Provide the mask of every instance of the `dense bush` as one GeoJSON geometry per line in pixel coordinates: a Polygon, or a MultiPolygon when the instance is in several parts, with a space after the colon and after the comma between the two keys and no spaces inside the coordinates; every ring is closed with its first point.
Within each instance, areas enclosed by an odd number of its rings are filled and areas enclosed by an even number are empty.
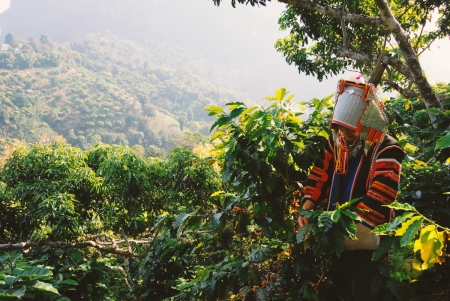
{"type": "MultiPolygon", "coordinates": [[[[86,151],[72,147],[63,142],[40,143],[27,147],[16,147],[2,167],[0,248],[4,254],[3,261],[18,255],[13,250],[22,250],[21,264],[24,268],[43,267],[42,289],[36,290],[32,282],[25,282],[4,263],[2,270],[5,280],[14,275],[14,282],[5,282],[2,293],[30,298],[44,296],[48,299],[76,300],[97,298],[103,300],[131,299],[142,300],[328,300],[333,297],[340,276],[332,271],[337,257],[343,256],[343,235],[354,237],[356,215],[351,203],[343,204],[335,211],[316,210],[306,213],[312,222],[298,231],[296,224],[303,183],[310,167],[327,138],[332,105],[330,97],[301,104],[294,103],[285,90],[280,88],[274,97],[269,97],[267,107],[248,107],[242,102],[227,103],[228,111],[218,106],[210,106],[205,109],[217,118],[212,127],[214,148],[196,147],[193,152],[182,148],[175,148],[166,156],[152,149],[153,156],[144,160],[127,147],[99,144],[86,151]],[[302,119],[305,108],[312,113],[302,119]]],[[[403,165],[399,203],[391,204],[398,214],[393,223],[377,227],[376,232],[386,236],[379,249],[373,253],[373,265],[376,269],[369,293],[385,300],[407,300],[413,296],[440,293],[447,289],[449,270],[445,258],[448,233],[448,167],[445,156],[445,136],[436,135],[427,142],[428,151],[418,147],[417,135],[409,131],[415,123],[405,126],[398,117],[412,112],[397,99],[386,104],[398,114],[392,131],[410,155],[403,165]],[[428,156],[426,162],[420,160],[425,152],[428,156]]]]}

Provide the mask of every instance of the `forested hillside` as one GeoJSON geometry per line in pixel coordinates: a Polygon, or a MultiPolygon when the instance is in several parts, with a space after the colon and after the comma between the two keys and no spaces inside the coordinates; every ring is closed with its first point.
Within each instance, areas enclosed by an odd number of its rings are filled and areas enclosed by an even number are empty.
{"type": "MultiPolygon", "coordinates": [[[[175,68],[176,61],[187,59],[179,49],[173,49],[156,41],[151,49],[145,48],[134,42],[122,40],[110,34],[90,35],[64,46],[54,42],[45,34],[39,40],[32,38],[26,41],[9,34],[5,39],[0,56],[0,82],[1,88],[0,139],[16,138],[29,142],[37,141],[44,135],[50,137],[61,135],[71,144],[86,149],[98,142],[126,145],[141,145],[145,148],[154,145],[163,148],[170,148],[172,139],[184,131],[197,132],[207,135],[211,122],[203,108],[208,105],[235,101],[239,98],[230,91],[220,89],[209,80],[198,76],[186,68],[175,68]]],[[[196,65],[204,74],[214,74],[214,66],[204,66],[196,65]]]]}
{"type": "Polygon", "coordinates": [[[93,33],[98,33],[107,31],[121,38],[134,41],[153,49],[164,45],[165,51],[176,55],[165,61],[169,66],[186,67],[191,71],[200,76],[214,79],[216,84],[252,98],[260,100],[280,87],[287,87],[289,91],[306,101],[313,97],[323,97],[335,89],[335,81],[318,86],[314,78],[300,75],[295,67],[286,65],[282,55],[273,49],[277,39],[288,33],[279,32],[277,22],[279,13],[284,9],[282,4],[274,2],[268,7],[253,10],[249,8],[234,9],[230,6],[222,6],[220,10],[203,0],[180,1],[142,0],[122,1],[118,0],[102,1],[79,0],[75,1],[43,0],[13,0],[9,9],[0,15],[1,32],[0,39],[3,40],[6,34],[11,33],[27,39],[31,37],[38,38],[45,33],[58,43],[66,43],[93,33]],[[196,73],[208,65],[215,65],[207,72],[196,73]],[[311,89],[311,85],[318,88],[319,94],[311,89]]]}

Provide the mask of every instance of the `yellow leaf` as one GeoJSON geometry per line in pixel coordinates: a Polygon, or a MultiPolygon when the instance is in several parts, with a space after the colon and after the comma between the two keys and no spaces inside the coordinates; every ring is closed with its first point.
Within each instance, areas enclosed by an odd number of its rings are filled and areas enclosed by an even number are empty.
{"type": "Polygon", "coordinates": [[[409,110],[411,106],[411,103],[408,99],[405,104],[405,110],[409,110]]]}
{"type": "Polygon", "coordinates": [[[415,241],[413,251],[416,252],[420,250],[421,250],[421,246],[422,242],[426,242],[430,233],[436,230],[436,227],[433,225],[429,225],[425,227],[421,230],[421,231],[419,239],[415,241]]]}
{"type": "Polygon", "coordinates": [[[420,216],[414,216],[407,221],[403,223],[402,224],[401,228],[397,230],[395,236],[403,236],[406,232],[409,227],[410,226],[416,221],[422,219],[422,217],[420,216]]]}
{"type": "Polygon", "coordinates": [[[298,123],[299,124],[303,123],[303,120],[297,117],[293,116],[289,116],[287,119],[292,122],[298,123]]]}
{"type": "Polygon", "coordinates": [[[253,106],[245,110],[241,113],[241,115],[245,115],[251,112],[259,107],[260,106],[254,105],[256,106],[253,106]]]}
{"type": "Polygon", "coordinates": [[[415,241],[414,246],[414,253],[420,250],[421,258],[423,261],[421,268],[424,270],[430,268],[435,264],[442,261],[443,249],[445,244],[444,239],[444,231],[440,232],[436,229],[438,228],[434,225],[429,225],[422,229],[419,239],[415,241]]]}
{"type": "Polygon", "coordinates": [[[211,197],[213,197],[224,194],[224,191],[217,191],[213,193],[212,192],[211,197]]]}
{"type": "Polygon", "coordinates": [[[284,88],[280,88],[282,89],[278,89],[276,92],[276,99],[279,101],[283,100],[283,99],[287,93],[287,90],[284,88]]]}
{"type": "Polygon", "coordinates": [[[404,264],[403,267],[405,271],[410,277],[412,281],[417,278],[422,274],[421,262],[418,260],[414,258],[408,258],[404,260],[404,264]]]}
{"type": "Polygon", "coordinates": [[[218,131],[214,133],[210,139],[210,141],[212,141],[216,139],[226,135],[227,134],[221,131],[218,131]]]}
{"type": "Polygon", "coordinates": [[[294,141],[293,143],[299,147],[299,148],[303,149],[305,146],[303,142],[303,141],[298,142],[294,141]]]}

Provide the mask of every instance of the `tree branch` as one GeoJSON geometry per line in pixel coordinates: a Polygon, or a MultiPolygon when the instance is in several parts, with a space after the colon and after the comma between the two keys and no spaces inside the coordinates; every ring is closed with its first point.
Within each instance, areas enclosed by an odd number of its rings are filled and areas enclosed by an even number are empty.
{"type": "MultiPolygon", "coordinates": [[[[409,67],[413,76],[416,86],[424,99],[424,103],[427,109],[436,108],[442,110],[443,106],[434,93],[431,86],[425,77],[417,56],[411,44],[399,23],[392,14],[386,1],[387,0],[374,0],[380,11],[380,16],[381,18],[395,38],[399,46],[403,53],[406,63],[409,67]]],[[[434,123],[436,118],[429,110],[430,119],[434,123]]]]}
{"type": "MultiPolygon", "coordinates": [[[[421,97],[421,95],[419,92],[403,88],[399,85],[397,83],[391,82],[386,81],[387,85],[388,85],[392,88],[397,91],[401,94],[406,98],[414,98],[421,97]]],[[[437,99],[440,101],[444,101],[447,96],[444,94],[436,94],[437,99]]]]}
{"type": "MultiPolygon", "coordinates": [[[[423,34],[424,28],[425,30],[426,23],[425,21],[422,25],[419,35],[418,34],[416,43],[413,48],[417,55],[419,55],[418,53],[418,49],[420,42],[420,40],[423,34]]],[[[427,16],[428,14],[428,8],[426,14],[427,16]]]]}
{"type": "Polygon", "coordinates": [[[343,16],[341,20],[342,33],[343,47],[344,50],[348,50],[348,38],[345,21],[345,10],[346,4],[345,0],[343,2],[342,10],[343,16]]]}
{"type": "Polygon", "coordinates": [[[338,19],[342,19],[345,18],[345,21],[356,24],[363,24],[373,26],[380,26],[384,27],[385,26],[381,18],[377,17],[370,17],[356,14],[346,13],[336,9],[332,9],[327,7],[322,6],[312,1],[306,0],[279,0],[279,2],[305,9],[311,10],[324,15],[338,19]]]}
{"type": "MultiPolygon", "coordinates": [[[[279,2],[310,10],[331,17],[342,20],[345,14],[345,21],[356,24],[363,24],[373,26],[387,27],[390,32],[395,38],[403,54],[406,64],[409,68],[410,73],[407,72],[403,65],[393,64],[389,64],[396,70],[411,79],[416,85],[424,100],[424,103],[429,113],[431,108],[443,109],[441,102],[439,101],[432,88],[425,77],[417,56],[411,44],[399,23],[392,14],[386,0],[374,0],[380,11],[380,17],[371,17],[348,13],[346,14],[340,10],[322,6],[310,0],[279,0],[279,2]]],[[[435,117],[430,112],[430,118],[434,123],[435,117]]]]}
{"type": "Polygon", "coordinates": [[[392,82],[387,82],[388,85],[392,88],[397,91],[401,94],[406,98],[412,98],[419,97],[421,96],[419,92],[406,89],[402,88],[401,86],[396,83],[392,82]]]}
{"type": "MultiPolygon", "coordinates": [[[[134,283],[130,280],[129,279],[123,268],[119,266],[110,266],[108,267],[112,270],[117,270],[123,277],[125,285],[128,291],[133,295],[133,291],[132,286],[134,286],[134,283]],[[130,284],[131,281],[131,286],[130,284]]],[[[136,297],[135,300],[137,300],[136,297]]]]}
{"type": "MultiPolygon", "coordinates": [[[[118,248],[116,242],[113,241],[109,242],[97,242],[93,240],[82,242],[77,243],[61,242],[37,241],[30,241],[18,243],[0,244],[0,251],[19,250],[25,250],[29,249],[33,247],[44,246],[48,246],[52,248],[60,248],[65,249],[70,247],[79,249],[83,248],[92,247],[102,252],[106,253],[119,255],[127,257],[131,257],[144,258],[150,250],[154,243],[155,239],[150,240],[128,240],[127,243],[140,244],[149,244],[149,248],[146,249],[146,251],[140,254],[135,253],[130,249],[122,249],[118,248]],[[108,247],[104,245],[113,245],[113,247],[108,247]]],[[[156,236],[154,234],[154,239],[156,236]]]]}
{"type": "Polygon", "coordinates": [[[431,40],[429,42],[419,53],[418,51],[418,56],[420,56],[424,51],[428,49],[433,42],[438,39],[439,35],[440,36],[442,32],[443,31],[439,30],[437,35],[431,40]]]}
{"type": "Polygon", "coordinates": [[[131,246],[127,237],[125,234],[124,230],[122,228],[121,230],[121,234],[125,241],[127,245],[128,251],[131,252],[132,252],[131,246]]]}
{"type": "MultiPolygon", "coordinates": [[[[392,57],[384,56],[381,62],[390,66],[397,71],[412,81],[415,81],[412,73],[408,66],[402,63],[399,59],[392,57]]],[[[378,54],[370,54],[358,52],[350,51],[343,51],[339,50],[334,53],[338,57],[344,57],[356,60],[365,61],[370,61],[377,62],[378,58],[378,54]]]]}

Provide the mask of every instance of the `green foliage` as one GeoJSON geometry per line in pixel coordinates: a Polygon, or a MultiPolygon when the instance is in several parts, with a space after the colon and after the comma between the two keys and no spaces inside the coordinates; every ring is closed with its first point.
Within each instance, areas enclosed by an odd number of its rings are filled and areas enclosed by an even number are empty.
{"type": "Polygon", "coordinates": [[[23,255],[17,252],[8,252],[0,257],[0,262],[1,266],[0,271],[0,299],[27,299],[44,298],[53,299],[54,295],[59,295],[58,290],[51,284],[53,274],[50,267],[43,266],[36,262],[30,262],[23,257],[23,255]]]}
{"type": "MultiPolygon", "coordinates": [[[[283,237],[288,240],[292,234],[286,227],[293,222],[288,223],[285,216],[289,209],[289,196],[297,189],[300,182],[305,180],[310,163],[316,158],[319,149],[325,144],[327,133],[327,127],[323,124],[305,123],[298,117],[302,113],[295,113],[289,109],[291,102],[291,97],[285,99],[286,91],[281,88],[273,98],[267,98],[273,103],[266,108],[254,107],[248,108],[242,103],[227,103],[230,113],[220,112],[213,107],[210,111],[210,115],[216,115],[217,119],[211,129],[218,128],[211,140],[220,140],[216,147],[220,152],[220,157],[223,161],[223,168],[224,180],[233,184],[235,190],[241,195],[238,203],[245,208],[259,207],[259,211],[252,219],[261,227],[264,234],[269,237],[283,237]]],[[[316,107],[316,114],[325,115],[331,113],[326,105],[330,98],[326,98],[321,101],[316,100],[310,105],[316,107]],[[321,111],[325,106],[328,111],[321,111]]],[[[317,121],[319,116],[311,116],[312,120],[317,121]]]]}
{"type": "Polygon", "coordinates": [[[435,156],[438,160],[443,161],[449,156],[449,149],[446,143],[446,135],[448,127],[450,123],[449,117],[450,113],[450,85],[442,83],[440,83],[433,87],[437,94],[441,94],[444,97],[442,102],[444,109],[442,112],[435,112],[437,128],[435,128],[429,119],[427,110],[421,98],[416,98],[406,99],[400,96],[385,103],[390,113],[394,120],[389,129],[390,133],[395,136],[407,153],[410,156],[425,162],[429,160],[435,156]]]}
{"type": "MultiPolygon", "coordinates": [[[[393,249],[392,258],[391,275],[395,278],[401,281],[406,280],[415,280],[421,276],[423,272],[432,268],[437,263],[442,264],[445,260],[445,250],[450,233],[450,229],[440,226],[421,214],[412,205],[395,202],[387,206],[396,210],[406,211],[403,215],[397,216],[392,223],[380,225],[374,229],[374,233],[381,235],[390,235],[393,239],[389,239],[389,244],[393,249]]],[[[377,256],[376,252],[373,256],[377,256]]]]}
{"type": "MultiPolygon", "coordinates": [[[[81,298],[135,298],[135,294],[146,296],[170,296],[174,294],[175,280],[182,275],[193,275],[191,255],[197,248],[193,238],[200,235],[195,233],[182,234],[187,226],[196,231],[204,228],[207,223],[206,213],[213,207],[217,207],[218,203],[210,197],[213,192],[221,189],[220,178],[208,161],[202,160],[186,149],[176,148],[166,158],[142,160],[128,147],[100,144],[87,151],[72,147],[63,142],[37,143],[30,147],[19,146],[7,160],[1,171],[1,209],[2,219],[0,244],[9,241],[39,241],[44,247],[35,246],[28,255],[53,268],[55,276],[51,282],[63,296],[81,298]],[[71,247],[87,241],[107,246],[115,241],[110,233],[117,233],[133,242],[133,250],[139,253],[148,254],[143,261],[125,263],[122,258],[71,247]],[[163,215],[158,222],[158,216],[164,211],[178,212],[178,215],[163,215]],[[73,245],[51,245],[51,241],[64,241],[73,245]],[[157,237],[162,225],[168,225],[168,230],[162,230],[162,238],[157,237]],[[169,282],[155,288],[156,283],[163,278],[169,282]],[[181,252],[185,252],[183,262],[177,262],[181,252]],[[146,250],[149,243],[159,247],[146,250]],[[152,237],[159,241],[152,243],[152,237]],[[131,286],[128,279],[136,285],[131,286]]],[[[123,239],[112,250],[127,244],[123,239]]]]}
{"type": "MultiPolygon", "coordinates": [[[[276,49],[284,55],[288,64],[294,64],[300,73],[314,76],[321,81],[331,75],[336,75],[342,73],[346,70],[357,70],[369,77],[372,73],[376,65],[376,56],[391,56],[396,58],[400,64],[408,65],[408,59],[404,54],[405,48],[400,47],[392,41],[392,33],[385,24],[376,24],[381,12],[376,2],[359,1],[345,2],[338,1],[302,2],[284,1],[288,6],[279,19],[280,29],[289,31],[289,35],[277,41],[275,45],[276,49]]],[[[404,33],[409,39],[411,47],[418,57],[437,39],[446,38],[450,32],[450,17],[445,13],[449,5],[449,0],[431,1],[418,1],[414,6],[402,0],[394,0],[387,4],[389,10],[404,33]],[[424,30],[433,26],[434,30],[424,30]],[[432,19],[435,24],[430,24],[432,19]]],[[[395,89],[400,92],[404,90],[410,90],[414,82],[414,78],[402,71],[398,64],[391,64],[391,68],[389,74],[382,78],[381,85],[387,90],[395,89]]],[[[264,5],[271,0],[232,0],[231,3],[234,8],[236,3],[254,6],[264,5]]],[[[220,5],[221,0],[214,0],[214,5],[220,5]]]]}
{"type": "MultiPolygon", "coordinates": [[[[334,211],[327,211],[322,208],[312,211],[299,211],[303,182],[328,135],[331,110],[330,97],[301,104],[298,108],[285,89],[279,89],[273,97],[267,97],[268,105],[247,107],[243,102],[228,103],[226,109],[210,105],[205,109],[216,118],[212,126],[215,151],[201,157],[184,148],[175,148],[165,156],[150,156],[144,160],[129,147],[99,144],[85,151],[62,142],[40,143],[27,147],[17,147],[6,160],[1,172],[0,199],[1,228],[0,243],[31,240],[39,244],[25,251],[28,263],[33,267],[51,267],[53,277],[44,282],[57,289],[62,298],[90,299],[195,300],[331,300],[340,276],[332,271],[338,257],[343,257],[344,236],[355,237],[358,218],[352,205],[355,200],[341,205],[334,211]],[[297,220],[299,214],[306,215],[311,223],[298,231],[297,220]],[[72,244],[51,244],[52,240],[63,240],[72,244]],[[213,167],[220,162],[221,176],[213,167]],[[87,248],[83,243],[105,247],[87,248]],[[302,119],[305,108],[311,113],[302,119]]],[[[390,223],[378,227],[376,231],[384,236],[371,264],[376,269],[370,293],[382,300],[407,300],[412,289],[421,294],[430,294],[446,287],[449,276],[448,263],[443,261],[446,248],[449,209],[448,204],[448,165],[440,149],[426,162],[410,159],[404,161],[399,202],[390,206],[397,211],[397,217],[390,223]]],[[[399,141],[405,145],[415,141],[406,127],[403,132],[398,131],[399,141]]],[[[410,113],[404,106],[399,108],[399,115],[410,113]]],[[[430,137],[429,149],[435,149],[430,137]]]]}
{"type": "Polygon", "coordinates": [[[79,149],[73,148],[66,144],[57,142],[49,144],[35,144],[32,149],[20,148],[14,152],[2,169],[1,180],[8,186],[7,191],[9,205],[13,212],[6,224],[21,231],[14,231],[17,236],[14,240],[20,237],[49,238],[58,240],[65,239],[73,239],[79,236],[90,226],[85,223],[79,223],[83,220],[91,220],[94,215],[94,205],[100,191],[101,181],[89,167],[86,162],[87,156],[79,149]]]}
{"type": "Polygon", "coordinates": [[[438,128],[434,128],[427,118],[427,114],[420,99],[405,100],[401,96],[386,103],[395,120],[389,131],[394,134],[407,153],[408,157],[403,163],[400,193],[394,208],[398,215],[391,224],[380,226],[378,230],[393,237],[383,240],[378,252],[373,253],[377,257],[384,250],[393,249],[391,275],[400,279],[412,280],[419,279],[413,285],[417,292],[424,295],[431,294],[444,290],[450,276],[450,267],[448,262],[444,262],[441,252],[445,252],[446,239],[442,235],[450,226],[448,219],[450,214],[449,199],[447,193],[450,189],[448,160],[449,156],[449,148],[445,145],[446,129],[448,125],[448,102],[449,86],[442,83],[433,88],[443,95],[443,101],[444,111],[436,115],[439,122],[438,128]],[[426,238],[432,225],[437,237],[426,238]]]}
{"type": "Polygon", "coordinates": [[[310,214],[311,220],[316,220],[295,235],[294,228],[296,223],[291,212],[296,212],[294,192],[301,187],[300,183],[306,179],[308,169],[326,140],[328,128],[327,118],[330,114],[329,97],[322,100],[313,100],[309,105],[314,111],[305,122],[298,117],[302,113],[295,113],[293,104],[285,89],[279,89],[274,96],[266,99],[272,103],[266,108],[257,106],[248,108],[242,103],[228,103],[228,112],[217,106],[206,107],[210,115],[216,115],[216,120],[211,129],[216,131],[212,137],[216,144],[222,164],[223,180],[231,184],[232,194],[223,192],[214,194],[220,198],[221,207],[211,218],[211,227],[216,241],[227,250],[227,256],[219,258],[214,265],[211,261],[192,281],[182,280],[177,287],[181,290],[180,300],[223,298],[227,291],[233,291],[233,298],[247,298],[259,300],[284,300],[301,296],[311,299],[318,297],[316,290],[304,290],[319,280],[317,272],[326,265],[327,259],[324,255],[334,248],[339,255],[343,246],[343,233],[355,222],[343,212],[347,212],[346,206],[336,212],[317,211],[310,214]],[[313,256],[318,256],[319,260],[311,261],[313,256]]]}

